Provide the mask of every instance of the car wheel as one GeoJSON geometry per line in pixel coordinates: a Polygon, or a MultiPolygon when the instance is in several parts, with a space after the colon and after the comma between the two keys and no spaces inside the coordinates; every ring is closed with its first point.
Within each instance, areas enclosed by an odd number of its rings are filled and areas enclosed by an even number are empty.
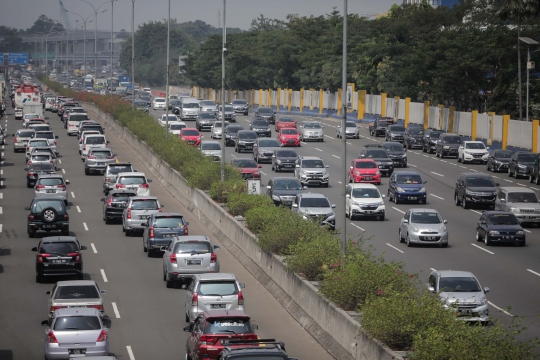
{"type": "Polygon", "coordinates": [[[511,177],[512,177],[512,171],[509,167],[508,172],[508,176],[511,177]]]}
{"type": "Polygon", "coordinates": [[[152,257],[153,257],[154,252],[152,250],[148,249],[146,249],[147,255],[147,257],[151,258],[152,257]]]}
{"type": "Polygon", "coordinates": [[[105,218],[105,224],[111,224],[112,221],[113,220],[106,217],[105,218]]]}
{"type": "Polygon", "coordinates": [[[399,242],[402,243],[404,242],[404,240],[401,233],[401,228],[398,233],[399,235],[399,242]]]}
{"type": "Polygon", "coordinates": [[[143,239],[143,252],[147,252],[148,250],[148,249],[143,239]]]}
{"type": "Polygon", "coordinates": [[[435,153],[436,157],[439,157],[439,153],[436,149],[435,153]]]}
{"type": "Polygon", "coordinates": [[[458,163],[461,163],[461,157],[458,155],[457,159],[458,163]]]}
{"type": "Polygon", "coordinates": [[[445,156],[443,151],[441,150],[440,154],[440,158],[443,159],[445,156]]]}
{"type": "Polygon", "coordinates": [[[353,220],[353,216],[354,217],[352,212],[352,208],[350,206],[349,209],[348,216],[350,220],[353,220]]]}
{"type": "Polygon", "coordinates": [[[533,182],[537,185],[540,185],[540,174],[537,174],[535,177],[535,182],[533,182]]]}
{"type": "Polygon", "coordinates": [[[131,235],[131,231],[129,229],[125,229],[125,230],[124,232],[126,237],[132,236],[131,235]]]}
{"type": "Polygon", "coordinates": [[[515,168],[514,173],[514,178],[517,179],[519,178],[519,174],[518,173],[517,168],[515,168]]]}
{"type": "Polygon", "coordinates": [[[519,241],[518,246],[522,247],[525,246],[525,241],[521,242],[520,243],[519,241]]]}
{"type": "Polygon", "coordinates": [[[27,182],[27,188],[32,188],[31,184],[27,182]]]}
{"type": "Polygon", "coordinates": [[[385,212],[383,212],[379,217],[379,221],[384,221],[385,219],[385,212]]]}
{"type": "Polygon", "coordinates": [[[397,195],[395,194],[394,193],[393,200],[395,204],[399,204],[399,200],[397,195]]]}
{"type": "Polygon", "coordinates": [[[82,272],[76,276],[77,280],[84,280],[84,273],[82,272]]]}
{"type": "Polygon", "coordinates": [[[488,237],[487,234],[486,235],[483,239],[486,246],[490,246],[491,244],[491,242],[488,237]]]}
{"type": "Polygon", "coordinates": [[[442,248],[447,248],[448,247],[448,243],[444,243],[442,244],[441,245],[442,248]]]}
{"type": "Polygon", "coordinates": [[[424,152],[427,152],[426,149],[425,145],[423,143],[422,147],[422,151],[424,152]]]}
{"type": "Polygon", "coordinates": [[[460,201],[457,193],[455,193],[454,198],[456,207],[457,205],[458,207],[461,203],[460,201]]]}
{"type": "Polygon", "coordinates": [[[489,171],[493,171],[490,167],[489,161],[486,166],[486,170],[489,171]]]}
{"type": "Polygon", "coordinates": [[[425,199],[420,202],[424,205],[427,203],[427,199],[425,199]]]}
{"type": "Polygon", "coordinates": [[[329,184],[327,183],[325,183],[324,186],[326,188],[328,188],[329,184]]]}
{"type": "MultiPolygon", "coordinates": [[[[185,320],[188,324],[190,321],[190,319],[187,313],[185,313],[185,320]]],[[[188,355],[186,353],[186,359],[188,355]]]]}
{"type": "Polygon", "coordinates": [[[28,228],[28,234],[29,238],[34,238],[35,236],[36,231],[34,229],[28,228]]]}
{"type": "Polygon", "coordinates": [[[174,284],[173,285],[173,281],[168,281],[170,280],[166,279],[166,288],[172,288],[174,284]]]}
{"type": "Polygon", "coordinates": [[[476,231],[476,235],[475,235],[477,243],[478,242],[482,241],[482,238],[479,231],[477,229],[476,231]]]}
{"type": "Polygon", "coordinates": [[[234,149],[237,154],[239,151],[239,149],[235,146],[235,147],[234,149]]]}
{"type": "Polygon", "coordinates": [[[468,203],[467,203],[465,195],[464,195],[461,200],[461,204],[463,208],[464,209],[468,209],[469,207],[468,203]]]}
{"type": "Polygon", "coordinates": [[[429,147],[428,145],[428,150],[426,151],[430,154],[434,153],[433,152],[430,145],[429,147]]]}
{"type": "Polygon", "coordinates": [[[36,283],[41,283],[43,279],[42,280],[42,276],[38,273],[36,275],[36,283]]]}
{"type": "Polygon", "coordinates": [[[86,167],[84,171],[85,173],[85,175],[89,175],[90,173],[88,169],[86,167]]]}
{"type": "Polygon", "coordinates": [[[534,182],[534,178],[532,174],[533,173],[529,174],[529,182],[532,183],[534,182]]]}
{"type": "Polygon", "coordinates": [[[410,240],[409,234],[407,233],[405,241],[408,248],[409,247],[413,247],[413,243],[410,240]]]}

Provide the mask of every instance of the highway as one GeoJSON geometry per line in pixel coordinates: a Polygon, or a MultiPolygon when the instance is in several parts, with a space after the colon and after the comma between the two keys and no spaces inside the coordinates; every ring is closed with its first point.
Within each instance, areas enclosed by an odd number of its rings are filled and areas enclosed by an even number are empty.
{"type": "MultiPolygon", "coordinates": [[[[427,182],[428,199],[426,206],[413,203],[396,205],[386,199],[386,221],[347,219],[347,233],[355,237],[361,236],[373,247],[376,254],[383,254],[388,261],[405,262],[407,271],[418,274],[424,284],[432,269],[468,270],[474,273],[483,287],[489,287],[491,291],[487,295],[490,305],[491,314],[504,321],[509,321],[514,316],[525,317],[524,323],[529,329],[520,338],[540,337],[540,301],[540,227],[526,227],[527,245],[523,247],[515,247],[511,245],[491,246],[476,242],[475,235],[476,225],[483,208],[465,209],[455,206],[453,198],[455,182],[460,172],[479,172],[488,173],[502,186],[521,186],[534,189],[540,196],[540,188],[523,178],[517,180],[504,173],[489,173],[483,164],[459,164],[455,158],[440,159],[419,149],[407,151],[409,165],[407,170],[417,171],[427,182]],[[449,236],[449,247],[427,246],[409,248],[398,240],[398,225],[405,211],[413,207],[424,207],[437,209],[448,222],[449,236]]],[[[337,226],[341,225],[340,214],[342,185],[340,175],[342,147],[341,139],[336,139],[336,128],[341,120],[330,118],[319,118],[295,115],[298,123],[307,120],[318,120],[324,125],[325,141],[302,143],[301,147],[293,148],[300,155],[318,155],[329,166],[330,184],[328,188],[310,187],[308,191],[327,195],[332,204],[336,204],[337,226]]],[[[384,141],[383,137],[375,138],[368,135],[367,124],[359,124],[361,139],[347,139],[347,164],[356,157],[364,144],[384,141]]],[[[262,187],[264,192],[269,179],[274,176],[293,176],[292,172],[274,174],[270,164],[262,164],[262,187]]],[[[251,153],[236,154],[233,147],[227,147],[226,158],[228,162],[234,157],[252,157],[251,153]]],[[[237,122],[247,129],[253,112],[248,116],[237,116],[237,122]]],[[[388,178],[384,177],[379,188],[382,194],[387,194],[388,178]]],[[[157,118],[163,111],[151,111],[152,117],[157,118]]],[[[204,139],[210,139],[209,132],[203,132],[204,139]]],[[[186,122],[189,127],[194,127],[194,122],[186,122]]],[[[273,126],[271,136],[276,137],[273,126]]]]}
{"type": "MultiPolygon", "coordinates": [[[[102,175],[86,176],[77,148],[76,137],[68,137],[57,114],[46,112],[52,128],[59,137],[59,172],[72,183],[68,186],[69,196],[70,232],[89,249],[83,252],[85,279],[95,280],[100,288],[105,290],[105,312],[111,319],[110,339],[111,353],[122,359],[184,359],[187,333],[183,332],[185,291],[179,288],[167,289],[162,279],[162,261],[160,257],[148,258],[142,247],[142,236],[125,237],[120,224],[106,226],[102,218],[102,175]]],[[[48,315],[46,291],[51,290],[57,278],[42,284],[35,283],[35,253],[30,249],[38,244],[38,239],[30,239],[27,234],[25,206],[29,205],[33,197],[33,190],[25,187],[25,154],[14,153],[11,136],[1,148],[0,231],[0,325],[0,360],[23,360],[43,358],[43,342],[44,328],[40,324],[48,315]]],[[[285,341],[289,356],[301,359],[334,359],[326,351],[222,245],[217,254],[223,272],[233,272],[240,281],[246,284],[244,291],[247,312],[259,327],[258,334],[261,338],[274,338],[285,341]]],[[[155,178],[150,186],[152,195],[157,196],[167,211],[183,213],[190,224],[190,234],[201,234],[209,236],[214,244],[221,245],[188,210],[175,201],[155,178]]],[[[105,133],[120,161],[131,161],[136,169],[145,172],[148,178],[154,178],[149,170],[133,156],[127,148],[109,133],[105,133]]],[[[7,118],[1,118],[1,125],[11,134],[21,127],[19,119],[15,122],[11,106],[7,118]]]]}

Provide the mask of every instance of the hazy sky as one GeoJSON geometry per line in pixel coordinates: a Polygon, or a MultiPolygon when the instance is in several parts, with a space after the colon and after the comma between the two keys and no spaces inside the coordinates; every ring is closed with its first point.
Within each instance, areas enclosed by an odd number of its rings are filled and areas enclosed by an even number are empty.
{"type": "MultiPolygon", "coordinates": [[[[268,18],[285,19],[288,14],[297,14],[301,16],[317,16],[331,13],[334,6],[341,12],[343,8],[343,0],[227,0],[227,27],[236,27],[247,30],[252,20],[262,14],[268,18]]],[[[59,0],[0,0],[0,25],[27,29],[43,14],[53,19],[61,21],[59,0]]],[[[171,18],[175,18],[180,22],[202,20],[211,25],[218,27],[218,9],[222,9],[223,0],[171,0],[171,18]]],[[[168,0],[135,0],[135,25],[151,21],[158,21],[167,18],[168,0]]],[[[395,3],[401,4],[402,0],[348,0],[348,7],[349,13],[371,15],[386,12],[395,3]]],[[[131,14],[132,0],[116,0],[114,6],[114,31],[124,29],[130,32],[131,24],[131,14]]],[[[107,9],[106,13],[98,15],[98,28],[104,30],[110,30],[111,23],[110,0],[89,0],[96,8],[104,3],[100,10],[107,9]]],[[[63,0],[64,5],[68,11],[76,12],[85,18],[93,14],[92,6],[80,0],[63,0]]],[[[72,26],[76,25],[75,20],[82,19],[78,16],[68,13],[72,26]]],[[[86,29],[95,27],[93,23],[86,29]]]]}

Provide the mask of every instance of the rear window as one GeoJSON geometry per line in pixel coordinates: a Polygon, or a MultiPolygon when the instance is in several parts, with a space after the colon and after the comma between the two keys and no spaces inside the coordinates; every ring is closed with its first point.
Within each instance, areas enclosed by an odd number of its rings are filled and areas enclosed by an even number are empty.
{"type": "Polygon", "coordinates": [[[70,113],[69,121],[72,122],[79,122],[84,120],[88,120],[88,116],[86,114],[82,114],[72,113],[71,115],[70,113]]]}
{"type": "Polygon", "coordinates": [[[183,227],[184,225],[184,218],[182,217],[177,216],[173,217],[169,217],[160,217],[155,219],[153,226],[159,228],[172,228],[183,227]]]}
{"type": "Polygon", "coordinates": [[[80,331],[97,330],[101,329],[101,325],[99,320],[97,316],[67,316],[65,317],[58,317],[55,322],[54,327],[54,331],[69,331],[78,330],[80,331]]]}
{"type": "Polygon", "coordinates": [[[55,137],[54,133],[50,132],[39,132],[35,134],[37,135],[35,136],[42,138],[50,139],[54,139],[55,137]]]}
{"type": "Polygon", "coordinates": [[[116,194],[112,194],[114,201],[126,201],[130,198],[129,197],[137,196],[137,194],[135,193],[114,193],[116,194]]]}
{"type": "Polygon", "coordinates": [[[66,254],[70,253],[77,252],[79,251],[79,247],[77,243],[72,241],[68,242],[61,242],[47,243],[43,243],[40,249],[40,253],[50,253],[48,254],[55,253],[66,254]]]}
{"type": "Polygon", "coordinates": [[[33,137],[35,133],[34,131],[22,131],[17,133],[16,137],[20,137],[29,138],[33,137]]]}
{"type": "Polygon", "coordinates": [[[47,125],[31,125],[30,127],[36,131],[45,131],[50,130],[50,127],[47,125]]]}
{"type": "Polygon", "coordinates": [[[54,186],[63,184],[63,180],[60,178],[40,178],[38,182],[39,185],[50,186],[54,186]]]}
{"type": "Polygon", "coordinates": [[[224,318],[220,319],[208,319],[205,325],[204,333],[209,334],[221,333],[232,334],[240,334],[251,333],[253,332],[250,321],[244,318],[224,318]]]}
{"type": "Polygon", "coordinates": [[[177,253],[181,253],[202,252],[212,252],[211,246],[209,242],[205,241],[185,241],[183,242],[179,242],[175,245],[174,252],[177,253]]]}
{"type": "Polygon", "coordinates": [[[73,285],[69,286],[59,286],[54,295],[54,299],[76,299],[95,298],[99,298],[100,296],[97,289],[95,285],[73,285]]]}
{"type": "Polygon", "coordinates": [[[124,172],[132,172],[132,170],[133,170],[131,166],[121,165],[119,166],[109,166],[109,173],[112,174],[116,174],[124,172]]]}
{"type": "Polygon", "coordinates": [[[32,161],[43,161],[50,160],[51,157],[50,154],[40,154],[38,155],[32,155],[32,161]]]}
{"type": "Polygon", "coordinates": [[[238,288],[235,281],[213,281],[211,282],[200,282],[197,290],[196,291],[200,296],[221,295],[223,296],[228,295],[234,295],[238,294],[239,289],[238,288]]]}
{"type": "Polygon", "coordinates": [[[43,200],[37,199],[34,203],[32,207],[32,211],[35,212],[40,212],[47,208],[51,207],[58,211],[63,211],[64,209],[64,205],[63,200],[59,199],[43,200]]]}
{"type": "Polygon", "coordinates": [[[154,199],[137,199],[132,201],[131,208],[133,210],[155,210],[159,209],[157,201],[154,199]]]}
{"type": "Polygon", "coordinates": [[[89,152],[91,153],[91,155],[96,157],[99,158],[104,158],[112,156],[112,154],[110,150],[93,150],[89,152]]]}
{"type": "Polygon", "coordinates": [[[48,142],[45,140],[31,140],[29,143],[29,144],[31,147],[46,146],[48,145],[48,142]]]}
{"type": "Polygon", "coordinates": [[[105,144],[106,141],[104,137],[97,137],[94,136],[86,138],[86,144],[91,144],[95,145],[100,144],[105,144]]]}
{"type": "Polygon", "coordinates": [[[42,163],[38,164],[33,164],[29,167],[29,171],[33,171],[48,170],[54,170],[54,165],[52,164],[45,164],[42,163]]]}
{"type": "Polygon", "coordinates": [[[145,178],[144,177],[134,176],[128,176],[126,177],[121,177],[118,182],[119,184],[130,185],[136,185],[145,184],[146,182],[145,178]]]}

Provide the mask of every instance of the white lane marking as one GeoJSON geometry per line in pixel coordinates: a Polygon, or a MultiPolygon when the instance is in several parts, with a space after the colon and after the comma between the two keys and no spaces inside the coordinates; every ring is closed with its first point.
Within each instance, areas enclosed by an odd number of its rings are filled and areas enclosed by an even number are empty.
{"type": "Polygon", "coordinates": [[[392,245],[388,243],[385,244],[392,248],[400,252],[400,253],[404,253],[403,251],[392,245]]]}
{"type": "Polygon", "coordinates": [[[453,163],[449,163],[450,165],[457,166],[457,164],[453,163]]]}
{"type": "Polygon", "coordinates": [[[113,310],[117,319],[121,318],[121,317],[118,310],[117,306],[115,302],[112,302],[112,304],[113,310]]]}
{"type": "Polygon", "coordinates": [[[105,282],[108,282],[108,280],[105,273],[104,269],[100,269],[101,274],[103,278],[104,283],[105,282]]]}
{"type": "Polygon", "coordinates": [[[515,316],[513,315],[501,308],[492,303],[493,302],[488,301],[489,304],[495,308],[509,316],[515,316]]]}
{"type": "Polygon", "coordinates": [[[130,360],[135,360],[135,359],[131,346],[126,346],[130,360]]]}
{"type": "Polygon", "coordinates": [[[348,142],[346,142],[346,144],[350,145],[354,145],[352,143],[348,142]]]}
{"type": "Polygon", "coordinates": [[[322,150],[318,148],[314,148],[317,150],[322,152],[324,150],[322,150]]]}
{"type": "Polygon", "coordinates": [[[430,195],[434,197],[439,199],[443,200],[445,199],[434,194],[430,193],[430,195]]]}
{"type": "Polygon", "coordinates": [[[513,183],[513,181],[505,179],[501,179],[504,181],[508,182],[513,183]]]}
{"type": "Polygon", "coordinates": [[[0,199],[3,199],[3,193],[0,193],[0,199]]]}
{"type": "Polygon", "coordinates": [[[63,168],[62,170],[63,174],[65,174],[65,170],[63,168]]]}
{"type": "Polygon", "coordinates": [[[334,155],[331,156],[335,157],[339,159],[341,157],[334,155]]]}
{"type": "Polygon", "coordinates": [[[494,253],[479,246],[473,243],[474,244],[470,244],[473,246],[488,253],[493,255],[494,253]]]}
{"type": "Polygon", "coordinates": [[[237,157],[233,154],[230,155],[234,158],[235,158],[237,157]]]}
{"type": "Polygon", "coordinates": [[[500,178],[498,176],[494,175],[491,176],[494,178],[500,178]]]}
{"type": "Polygon", "coordinates": [[[530,269],[528,269],[526,270],[538,276],[540,276],[540,273],[534,271],[530,269]]]}
{"type": "Polygon", "coordinates": [[[78,212],[80,213],[81,211],[79,206],[76,206],[78,212]]]}
{"type": "Polygon", "coordinates": [[[61,159],[58,159],[59,163],[62,164],[62,163],[61,159]]]}
{"type": "Polygon", "coordinates": [[[482,215],[482,212],[481,212],[474,210],[471,209],[469,210],[478,214],[482,215]]]}
{"type": "Polygon", "coordinates": [[[4,208],[0,207],[0,214],[3,214],[3,209],[4,208]]]}
{"type": "Polygon", "coordinates": [[[4,158],[4,152],[1,152],[1,157],[4,158]]]}
{"type": "Polygon", "coordinates": [[[338,181],[339,184],[342,184],[342,182],[338,181]]]}
{"type": "Polygon", "coordinates": [[[428,155],[423,155],[422,156],[430,158],[429,157],[428,155]]]}
{"type": "Polygon", "coordinates": [[[72,199],[73,198],[75,198],[75,196],[73,192],[71,192],[72,199]]]}
{"type": "Polygon", "coordinates": [[[91,246],[94,253],[97,254],[98,253],[96,248],[94,244],[95,243],[91,243],[91,246]]]}
{"type": "Polygon", "coordinates": [[[520,183],[517,183],[517,185],[525,187],[526,187],[528,186],[520,183]]]}
{"type": "Polygon", "coordinates": [[[323,136],[327,137],[331,139],[335,139],[336,138],[326,135],[323,136]]]}
{"type": "Polygon", "coordinates": [[[83,221],[83,225],[86,231],[88,231],[88,228],[86,223],[84,222],[83,221]]]}
{"type": "Polygon", "coordinates": [[[525,232],[530,233],[531,233],[531,231],[524,229],[525,232]]]}
{"type": "Polygon", "coordinates": [[[459,167],[464,169],[468,169],[464,166],[461,166],[461,165],[459,167]]]}
{"type": "Polygon", "coordinates": [[[443,160],[439,160],[442,162],[447,163],[447,161],[443,160]]]}
{"type": "Polygon", "coordinates": [[[405,212],[395,207],[393,207],[391,208],[403,214],[405,214],[405,212]]]}
{"type": "Polygon", "coordinates": [[[413,167],[417,167],[417,166],[409,163],[408,165],[413,167]]]}
{"type": "Polygon", "coordinates": [[[433,268],[429,268],[431,269],[430,270],[435,271],[437,270],[433,268]]]}
{"type": "Polygon", "coordinates": [[[351,222],[350,225],[351,225],[365,232],[365,230],[359,226],[351,222]]]}
{"type": "Polygon", "coordinates": [[[3,224],[0,224],[0,234],[2,232],[3,224]]]}
{"type": "Polygon", "coordinates": [[[475,172],[479,172],[477,170],[469,168],[468,170],[475,172]]]}
{"type": "Polygon", "coordinates": [[[434,172],[431,171],[432,174],[439,176],[444,177],[444,175],[434,172]]]}
{"type": "Polygon", "coordinates": [[[533,187],[529,187],[529,188],[537,191],[538,189],[533,187]]]}
{"type": "Polygon", "coordinates": [[[0,170],[0,175],[3,175],[3,170],[4,169],[0,170]]]}
{"type": "Polygon", "coordinates": [[[0,186],[4,186],[4,182],[2,179],[0,182],[0,186]]]}
{"type": "Polygon", "coordinates": [[[261,171],[260,171],[262,174],[266,176],[267,174],[261,171]]]}

